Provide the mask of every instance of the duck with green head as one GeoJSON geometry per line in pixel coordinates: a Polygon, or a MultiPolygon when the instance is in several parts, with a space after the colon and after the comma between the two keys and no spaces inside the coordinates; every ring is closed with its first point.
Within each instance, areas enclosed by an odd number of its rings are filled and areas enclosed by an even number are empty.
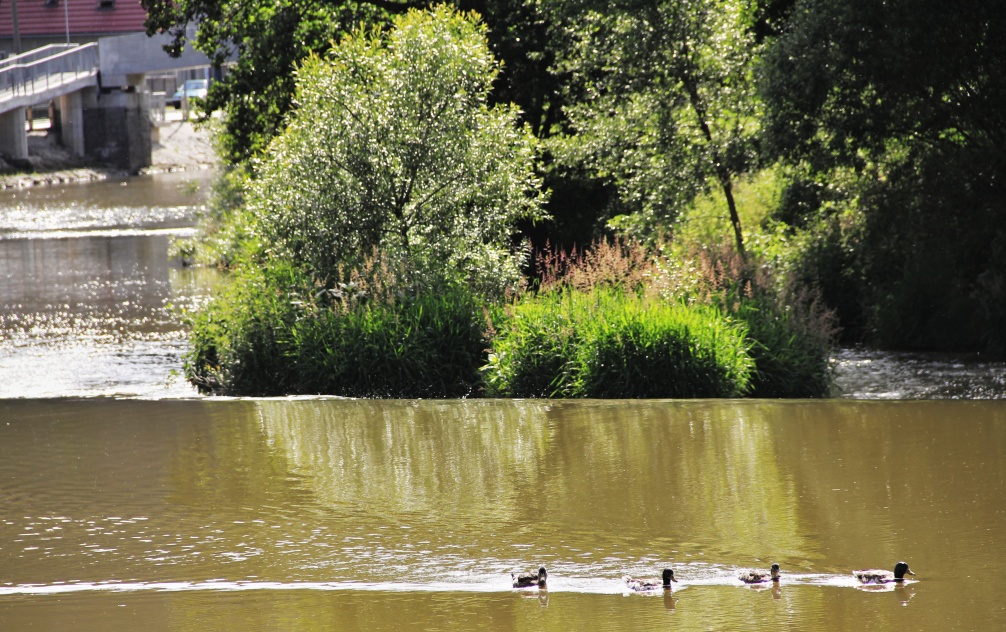
{"type": "Polygon", "coordinates": [[[536,573],[531,573],[511,574],[514,588],[523,588],[536,586],[540,588],[546,588],[546,583],[547,573],[545,567],[541,566],[536,573]]]}
{"type": "Polygon", "coordinates": [[[738,575],[738,579],[742,582],[748,584],[755,584],[769,582],[779,582],[780,578],[780,567],[778,563],[773,563],[768,572],[749,570],[741,571],[738,575]]]}
{"type": "Polygon", "coordinates": [[[674,576],[674,571],[668,568],[663,570],[662,579],[652,578],[639,579],[626,576],[623,579],[629,589],[638,592],[650,591],[659,589],[672,590],[672,582],[677,582],[674,576]]]}
{"type": "Polygon", "coordinates": [[[901,584],[905,579],[905,574],[915,575],[904,561],[899,561],[895,566],[893,572],[885,570],[875,569],[857,570],[853,571],[853,575],[863,584],[880,584],[896,582],[901,584]]]}

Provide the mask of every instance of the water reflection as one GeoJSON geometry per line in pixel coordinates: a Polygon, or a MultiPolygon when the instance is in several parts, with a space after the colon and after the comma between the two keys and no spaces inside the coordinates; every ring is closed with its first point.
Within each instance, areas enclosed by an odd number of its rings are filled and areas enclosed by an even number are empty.
{"type": "MultiPolygon", "coordinates": [[[[0,401],[0,624],[39,624],[43,604],[74,603],[86,614],[112,602],[148,604],[151,617],[167,606],[190,623],[212,603],[234,603],[253,610],[268,602],[278,617],[310,618],[296,608],[328,608],[354,626],[392,627],[394,607],[409,607],[408,617],[435,626],[442,617],[417,603],[432,599],[459,611],[458,622],[479,616],[548,629],[653,627],[673,615],[681,626],[731,628],[753,619],[794,628],[843,627],[862,616],[879,624],[925,628],[927,621],[941,620],[952,628],[1001,629],[1006,617],[993,605],[1005,584],[1006,411],[1000,403],[746,402],[322,401],[88,401],[0,401]],[[901,557],[910,562],[919,580],[873,592],[860,590],[850,568],[890,565],[901,557]],[[622,575],[652,575],[671,565],[679,582],[672,594],[626,595],[622,575]],[[736,580],[737,568],[766,566],[772,560],[783,566],[782,584],[755,591],[736,580]],[[542,563],[550,569],[548,590],[512,591],[509,572],[542,563]],[[366,617],[352,614],[365,603],[366,617]]],[[[249,620],[237,614],[217,629],[235,629],[249,620]]]]}
{"type": "MultiPolygon", "coordinates": [[[[260,402],[261,423],[271,443],[283,452],[323,504],[338,511],[363,511],[415,517],[381,538],[387,549],[412,546],[415,541],[443,555],[481,558],[482,566],[504,570],[562,559],[604,575],[654,574],[665,561],[711,555],[751,559],[808,549],[800,532],[792,486],[779,471],[768,427],[755,416],[735,424],[734,410],[675,403],[560,403],[512,401],[406,402],[260,402]],[[477,527],[492,537],[493,548],[459,548],[453,533],[477,527]],[[597,524],[604,524],[610,536],[602,543],[596,539],[597,524]]],[[[722,570],[714,567],[699,572],[714,575],[722,570]]]]}

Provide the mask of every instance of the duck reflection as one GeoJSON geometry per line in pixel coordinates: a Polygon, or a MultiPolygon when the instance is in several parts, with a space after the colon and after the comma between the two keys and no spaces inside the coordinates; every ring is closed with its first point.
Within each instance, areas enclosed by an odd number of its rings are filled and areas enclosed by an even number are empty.
{"type": "Polygon", "coordinates": [[[664,590],[663,597],[663,603],[666,610],[671,611],[675,611],[675,605],[678,599],[674,595],[670,590],[664,590]]]}

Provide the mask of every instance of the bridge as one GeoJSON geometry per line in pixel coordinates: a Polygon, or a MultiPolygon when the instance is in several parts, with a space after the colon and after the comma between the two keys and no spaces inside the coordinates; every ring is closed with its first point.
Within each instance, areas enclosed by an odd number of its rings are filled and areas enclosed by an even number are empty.
{"type": "Polygon", "coordinates": [[[96,43],[49,45],[0,61],[0,154],[15,161],[28,159],[26,109],[35,104],[53,101],[59,114],[62,144],[76,156],[90,156],[135,173],[151,163],[151,143],[149,109],[149,97],[145,92],[145,75],[150,72],[180,69],[211,65],[207,57],[187,46],[179,58],[171,58],[163,49],[169,37],[137,34],[100,38],[96,43]]]}

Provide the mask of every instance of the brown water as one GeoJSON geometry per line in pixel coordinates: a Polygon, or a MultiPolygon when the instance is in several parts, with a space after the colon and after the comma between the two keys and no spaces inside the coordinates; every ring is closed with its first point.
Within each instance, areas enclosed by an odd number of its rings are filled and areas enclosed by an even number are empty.
{"type": "Polygon", "coordinates": [[[189,307],[207,293],[208,274],[185,269],[168,257],[169,239],[191,235],[194,214],[204,200],[212,172],[198,171],[90,183],[1,191],[0,196],[0,398],[86,396],[185,397],[195,393],[179,376],[186,335],[178,314],[171,309],[189,307]]]}
{"type": "Polygon", "coordinates": [[[1002,630],[1006,620],[1006,404],[999,402],[625,402],[260,400],[256,401],[126,401],[73,399],[0,402],[0,629],[148,630],[461,629],[736,629],[750,624],[783,629],[849,629],[861,618],[873,628],[1002,630]],[[856,588],[849,569],[892,566],[900,558],[910,562],[918,581],[879,592],[856,588]],[[680,581],[672,595],[625,595],[622,574],[653,575],[670,564],[680,581]],[[785,575],[779,589],[751,590],[733,579],[740,567],[765,567],[774,560],[785,575]],[[548,591],[510,589],[509,573],[541,564],[549,569],[548,591]]]}
{"type": "Polygon", "coordinates": [[[835,357],[839,391],[843,397],[902,401],[629,402],[252,400],[203,400],[179,376],[186,332],[177,311],[204,301],[214,276],[189,270],[167,257],[169,239],[189,234],[211,173],[167,174],[87,185],[0,192],[0,630],[259,630],[540,629],[735,629],[754,625],[793,630],[871,628],[1000,630],[1006,628],[1006,459],[1006,365],[975,358],[844,350],[835,357]],[[918,581],[881,591],[864,591],[853,584],[850,568],[891,567],[899,559],[910,561],[918,581]],[[672,594],[626,595],[622,574],[657,575],[672,564],[680,581],[672,594]],[[739,568],[765,566],[780,562],[785,576],[778,589],[752,590],[734,579],[739,568]],[[550,570],[548,591],[511,589],[509,573],[543,564],[550,570]],[[983,401],[903,401],[910,398],[987,399],[983,401]]]}

